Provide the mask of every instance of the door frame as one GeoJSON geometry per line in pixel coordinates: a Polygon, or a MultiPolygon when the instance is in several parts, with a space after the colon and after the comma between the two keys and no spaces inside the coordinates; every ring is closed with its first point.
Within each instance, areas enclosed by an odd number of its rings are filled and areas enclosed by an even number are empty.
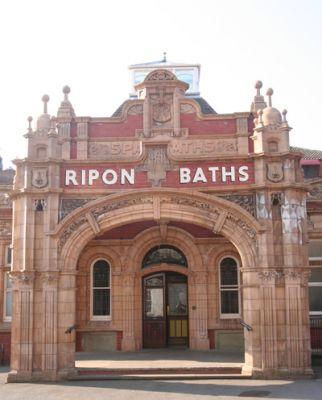
{"type": "Polygon", "coordinates": [[[167,275],[171,274],[176,275],[181,275],[186,278],[187,298],[187,330],[188,332],[186,344],[185,346],[190,347],[190,329],[189,296],[189,276],[188,272],[185,267],[163,263],[163,264],[156,265],[152,266],[145,271],[141,276],[141,304],[142,326],[142,348],[150,348],[144,346],[144,335],[145,331],[144,327],[145,319],[145,286],[144,282],[146,278],[154,275],[163,274],[164,276],[163,297],[164,301],[163,308],[164,312],[165,332],[165,346],[161,348],[167,348],[172,346],[168,344],[169,338],[169,320],[167,310],[168,296],[167,279],[167,275]]]}

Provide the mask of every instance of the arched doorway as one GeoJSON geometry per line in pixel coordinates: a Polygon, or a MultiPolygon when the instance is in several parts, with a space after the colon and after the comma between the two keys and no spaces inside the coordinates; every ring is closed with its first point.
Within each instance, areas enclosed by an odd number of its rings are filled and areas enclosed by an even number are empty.
{"type": "MultiPolygon", "coordinates": [[[[143,336],[142,340],[143,344],[143,348],[162,348],[172,346],[188,346],[189,341],[188,332],[189,317],[188,316],[188,289],[187,276],[178,272],[170,271],[163,271],[143,276],[142,287],[142,320],[143,324],[142,331],[143,336]]],[[[142,263],[142,269],[149,270],[149,267],[158,265],[165,266],[168,270],[172,264],[186,269],[188,265],[187,259],[181,250],[173,246],[167,245],[159,245],[150,249],[144,257],[142,263]]]]}
{"type": "Polygon", "coordinates": [[[161,272],[143,277],[142,285],[143,291],[142,296],[143,300],[142,304],[143,322],[143,348],[161,348],[175,346],[182,346],[187,347],[189,342],[188,288],[187,279],[185,275],[174,272],[161,272]]]}

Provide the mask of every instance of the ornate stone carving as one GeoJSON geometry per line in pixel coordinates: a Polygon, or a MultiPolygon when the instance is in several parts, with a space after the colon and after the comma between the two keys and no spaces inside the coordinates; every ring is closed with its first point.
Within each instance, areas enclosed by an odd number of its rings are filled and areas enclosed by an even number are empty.
{"type": "Polygon", "coordinates": [[[81,216],[81,217],[72,222],[62,234],[59,239],[58,244],[58,250],[60,251],[70,236],[82,225],[86,223],[87,223],[87,219],[85,216],[81,216]]]}
{"type": "Polygon", "coordinates": [[[280,192],[276,193],[272,193],[271,196],[271,205],[275,206],[277,205],[281,206],[283,203],[283,194],[280,192]]]}
{"type": "Polygon", "coordinates": [[[128,111],[128,115],[138,115],[143,114],[143,105],[141,104],[136,104],[132,106],[131,106],[128,111]]]}
{"type": "Polygon", "coordinates": [[[180,159],[189,159],[194,158],[198,159],[203,158],[213,158],[219,155],[229,154],[233,154],[237,153],[237,143],[235,138],[228,138],[226,139],[204,139],[176,140],[172,140],[169,145],[169,154],[175,158],[180,159]]]}
{"type": "Polygon", "coordinates": [[[292,270],[288,269],[282,270],[277,270],[271,269],[273,270],[267,270],[258,272],[258,276],[261,281],[270,282],[268,281],[273,281],[278,282],[286,278],[293,280],[299,280],[303,281],[308,279],[310,275],[310,271],[308,270],[292,270]]]}
{"type": "Polygon", "coordinates": [[[159,81],[170,80],[175,81],[177,80],[176,76],[172,73],[166,70],[156,70],[148,75],[146,79],[146,81],[159,81]]]}
{"type": "Polygon", "coordinates": [[[135,161],[139,160],[142,154],[142,142],[137,140],[135,141],[130,141],[108,142],[89,142],[89,158],[94,159],[106,159],[110,161],[120,160],[127,161],[135,161]]]}
{"type": "Polygon", "coordinates": [[[10,278],[15,286],[19,288],[21,286],[29,287],[32,286],[35,278],[35,272],[33,271],[11,271],[9,274],[10,278]]]}
{"type": "Polygon", "coordinates": [[[322,199],[322,183],[320,184],[318,184],[312,185],[312,187],[309,193],[309,199],[322,199]]]}
{"type": "Polygon", "coordinates": [[[47,271],[49,272],[45,272],[41,273],[40,278],[40,280],[44,286],[52,286],[56,285],[59,279],[59,273],[57,272],[53,272],[47,271]]]}
{"type": "Polygon", "coordinates": [[[153,129],[145,130],[141,129],[137,129],[136,132],[136,137],[143,139],[152,139],[157,137],[164,138],[164,137],[168,138],[172,138],[172,137],[176,138],[180,137],[183,138],[188,136],[188,128],[167,128],[161,127],[163,128],[158,128],[154,127],[153,129]]]}
{"type": "Polygon", "coordinates": [[[141,198],[136,198],[120,200],[115,202],[112,202],[103,206],[98,207],[93,210],[92,211],[93,216],[98,220],[98,218],[102,215],[120,208],[133,206],[141,204],[150,204],[154,203],[152,197],[145,197],[141,198]]]}
{"type": "Polygon", "coordinates": [[[188,103],[184,103],[180,105],[180,113],[185,114],[191,114],[196,112],[196,111],[192,105],[188,103]]]}
{"type": "Polygon", "coordinates": [[[206,211],[213,214],[219,215],[221,211],[217,208],[211,204],[200,201],[194,199],[190,199],[185,197],[175,196],[163,196],[161,199],[161,203],[172,203],[181,205],[186,206],[194,207],[199,209],[203,211],[206,211]]]}
{"type": "Polygon", "coordinates": [[[262,271],[258,272],[258,276],[260,280],[267,282],[270,281],[279,280],[283,278],[283,276],[284,276],[282,271],[272,270],[268,270],[266,271],[262,271]]]}
{"type": "Polygon", "coordinates": [[[253,216],[256,217],[256,204],[255,195],[251,194],[247,195],[232,195],[229,194],[225,195],[220,195],[217,197],[221,197],[227,200],[237,204],[243,208],[253,216]]]}
{"type": "Polygon", "coordinates": [[[196,111],[192,105],[188,103],[184,103],[180,105],[180,113],[183,114],[194,114],[196,111]]]}
{"type": "Polygon", "coordinates": [[[11,221],[0,220],[0,235],[3,236],[11,236],[12,230],[11,221]]]}
{"type": "Polygon", "coordinates": [[[45,199],[35,199],[34,202],[34,210],[37,211],[44,211],[46,207],[47,206],[46,201],[45,199]]]}
{"type": "Polygon", "coordinates": [[[275,183],[282,181],[284,177],[283,163],[279,161],[274,161],[276,162],[271,162],[267,164],[267,179],[275,183]]]}
{"type": "Polygon", "coordinates": [[[152,118],[154,125],[159,126],[164,124],[172,119],[172,106],[173,100],[172,95],[167,95],[165,92],[165,88],[161,88],[157,94],[151,94],[150,98],[152,103],[152,118]]]}
{"type": "Polygon", "coordinates": [[[256,241],[256,231],[252,228],[243,220],[238,217],[234,214],[232,213],[228,213],[227,218],[227,219],[232,220],[235,224],[241,228],[252,241],[256,241]]]}
{"type": "Polygon", "coordinates": [[[145,160],[141,166],[137,167],[137,171],[147,171],[148,180],[151,182],[153,187],[157,187],[161,185],[161,181],[166,180],[166,171],[173,169],[167,155],[167,150],[165,146],[158,146],[152,147],[148,146],[147,149],[147,155],[145,160]]]}
{"type": "Polygon", "coordinates": [[[69,214],[76,209],[83,206],[90,201],[94,199],[92,198],[80,198],[76,199],[75,198],[71,199],[61,199],[60,203],[59,214],[59,221],[60,221],[69,214]]]}
{"type": "Polygon", "coordinates": [[[47,186],[48,184],[48,169],[43,167],[39,168],[33,168],[31,172],[32,172],[31,181],[33,186],[37,188],[43,188],[47,186]]]}
{"type": "Polygon", "coordinates": [[[12,202],[8,193],[0,193],[0,207],[3,208],[11,208],[12,206],[12,202]]]}

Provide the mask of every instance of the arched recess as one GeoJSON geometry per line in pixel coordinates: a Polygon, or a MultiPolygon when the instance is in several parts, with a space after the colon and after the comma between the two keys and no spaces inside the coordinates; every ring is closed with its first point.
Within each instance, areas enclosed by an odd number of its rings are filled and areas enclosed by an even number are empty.
{"type": "MultiPolygon", "coordinates": [[[[206,228],[227,238],[236,248],[241,258],[243,269],[254,270],[259,258],[265,256],[265,246],[260,254],[265,230],[252,215],[236,204],[214,196],[189,190],[176,190],[164,188],[125,191],[120,194],[111,195],[97,199],[76,210],[63,220],[52,235],[57,245],[58,263],[60,270],[68,274],[74,274],[80,254],[89,241],[105,232],[117,227],[135,222],[150,221],[156,221],[161,226],[168,221],[188,223],[206,228]]],[[[207,271],[198,271],[195,261],[197,254],[188,256],[191,249],[182,249],[182,243],[177,246],[185,251],[188,258],[192,259],[191,268],[199,272],[193,273],[197,310],[200,310],[194,324],[196,330],[194,334],[195,342],[190,344],[192,348],[205,350],[210,347],[207,332],[207,312],[205,290],[207,282],[207,271]]],[[[123,332],[122,349],[127,351],[141,348],[136,335],[135,311],[132,306],[123,308],[123,318],[127,321],[123,332]]],[[[124,296],[129,299],[135,289],[136,274],[132,272],[122,275],[124,296]]],[[[251,335],[246,335],[245,340],[249,348],[253,348],[251,335]]],[[[248,323],[252,324],[252,310],[247,310],[248,323]]],[[[132,300],[128,300],[127,305],[133,304],[132,300]]],[[[253,361],[249,358],[249,366],[253,361]]]]}
{"type": "MultiPolygon", "coordinates": [[[[195,283],[200,275],[205,275],[206,271],[199,249],[195,244],[192,236],[187,232],[181,229],[174,227],[169,227],[161,233],[160,227],[153,227],[143,232],[136,236],[127,259],[129,263],[125,263],[122,273],[125,277],[132,274],[135,280],[133,287],[133,291],[128,290],[128,296],[133,296],[132,300],[134,305],[134,314],[133,335],[136,348],[141,348],[143,336],[142,327],[142,277],[161,272],[175,272],[187,276],[189,289],[188,294],[189,297],[188,304],[194,304],[196,297],[196,287],[195,283]],[[166,264],[159,264],[142,269],[142,261],[145,255],[153,248],[159,245],[171,245],[183,252],[187,260],[188,267],[166,264]]],[[[193,313],[189,313],[189,325],[191,331],[197,331],[199,319],[193,317],[193,313]]],[[[190,335],[190,348],[197,348],[195,335],[190,335]]],[[[203,307],[204,314],[207,314],[207,303],[203,307]]],[[[199,348],[207,349],[207,344],[203,343],[199,348]]]]}
{"type": "Polygon", "coordinates": [[[186,190],[177,191],[170,189],[161,188],[127,192],[120,194],[112,195],[89,202],[83,207],[74,211],[59,224],[52,236],[57,239],[58,255],[58,264],[61,271],[75,271],[79,255],[87,243],[96,236],[104,232],[125,224],[147,220],[166,221],[179,221],[201,226],[221,234],[231,241],[238,251],[244,267],[252,267],[256,264],[259,235],[263,230],[259,223],[246,211],[239,206],[221,198],[197,192],[186,190]]]}

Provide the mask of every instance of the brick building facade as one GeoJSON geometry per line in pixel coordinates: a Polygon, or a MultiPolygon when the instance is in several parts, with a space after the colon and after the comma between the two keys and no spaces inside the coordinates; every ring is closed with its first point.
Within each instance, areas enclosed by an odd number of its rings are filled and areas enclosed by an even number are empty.
{"type": "Polygon", "coordinates": [[[322,153],[290,147],[286,111],[280,112],[272,106],[272,89],[267,90],[268,104],[261,94],[261,82],[256,82],[256,92],[250,111],[218,115],[199,94],[199,65],[169,64],[164,60],[158,64],[144,64],[131,67],[135,91],[110,118],[77,117],[69,98],[70,87],[63,87],[64,98],[55,117],[49,115],[47,110],[48,96],[43,96],[44,110],[33,130],[31,117],[26,137],[28,145],[27,158],[15,160],[16,175],[12,169],[0,172],[0,341],[4,346],[4,357],[8,362],[11,337],[11,370],[7,380],[12,381],[65,379],[75,373],[75,351],[129,351],[178,345],[200,350],[245,348],[244,371],[259,376],[311,374],[310,316],[322,314],[321,296],[322,290],[322,153]]]}

